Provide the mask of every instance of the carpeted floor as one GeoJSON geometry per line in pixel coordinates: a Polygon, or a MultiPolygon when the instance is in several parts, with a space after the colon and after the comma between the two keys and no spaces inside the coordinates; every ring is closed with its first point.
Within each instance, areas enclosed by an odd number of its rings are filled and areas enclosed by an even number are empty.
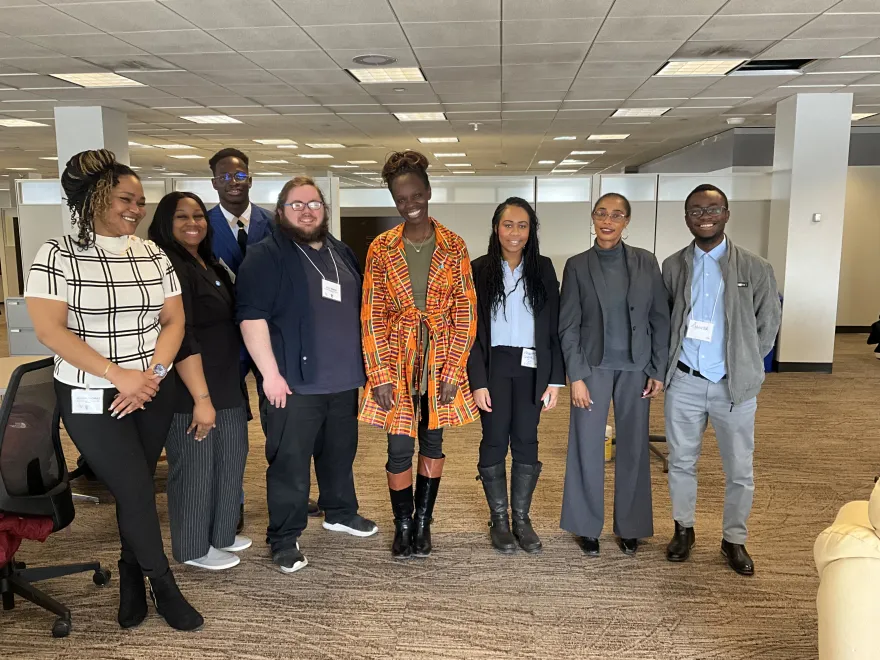
{"type": "MultiPolygon", "coordinates": [[[[614,545],[608,522],[600,558],[585,558],[569,535],[558,528],[568,424],[567,395],[560,409],[547,414],[541,428],[543,474],[535,498],[532,517],[545,545],[541,555],[497,555],[487,543],[487,508],[475,476],[479,425],[449,432],[445,448],[448,458],[435,516],[435,552],[429,559],[393,562],[388,549],[393,529],[384,472],[385,442],[380,431],[362,427],[356,474],[362,514],[377,520],[381,533],[365,540],[325,532],[314,520],[300,541],[310,566],[290,577],[274,569],[263,541],[266,524],[263,440],[257,423],[250,425],[251,454],[246,473],[247,532],[255,541],[238,568],[211,574],[184,566],[174,567],[183,590],[207,618],[203,631],[192,634],[176,633],[152,612],[140,629],[122,632],[115,622],[117,580],[102,591],[84,574],[43,583],[45,590],[73,608],[74,633],[61,641],[49,636],[54,617],[25,602],[11,612],[0,612],[0,657],[125,659],[414,658],[486,658],[771,659],[788,660],[817,657],[815,598],[818,582],[812,558],[812,542],[844,502],[868,496],[877,467],[877,393],[880,389],[880,365],[860,335],[843,335],[838,338],[834,375],[771,374],[760,400],[755,458],[757,485],[748,546],[756,562],[757,576],[745,579],[728,570],[719,552],[724,477],[712,435],[708,436],[701,465],[696,547],[691,561],[677,566],[666,561],[662,552],[673,528],[661,461],[652,458],[656,535],[631,559],[614,545]]],[[[18,557],[35,565],[97,559],[115,571],[117,540],[113,503],[102,489],[76,484],[77,490],[102,494],[101,505],[78,504],[76,522],[43,545],[27,542],[18,557]]],[[[157,475],[159,509],[170,554],[163,464],[157,475]]],[[[653,431],[662,433],[662,405],[653,407],[653,431]]],[[[607,511],[610,522],[611,463],[609,467],[607,511]]]]}

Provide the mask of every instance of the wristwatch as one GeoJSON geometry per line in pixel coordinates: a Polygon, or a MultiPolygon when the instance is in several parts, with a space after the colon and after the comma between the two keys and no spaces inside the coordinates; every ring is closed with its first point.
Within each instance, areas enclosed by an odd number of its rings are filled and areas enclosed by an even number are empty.
{"type": "Polygon", "coordinates": [[[168,372],[165,366],[161,364],[157,364],[153,366],[153,373],[161,378],[165,378],[168,372]]]}

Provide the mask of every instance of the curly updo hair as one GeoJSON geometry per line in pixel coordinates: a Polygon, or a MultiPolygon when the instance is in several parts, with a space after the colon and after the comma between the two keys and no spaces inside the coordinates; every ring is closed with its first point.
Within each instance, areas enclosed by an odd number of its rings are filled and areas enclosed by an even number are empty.
{"type": "Polygon", "coordinates": [[[120,177],[131,176],[139,179],[138,175],[129,167],[116,161],[115,154],[107,149],[83,151],[73,156],[67,163],[61,178],[61,183],[71,215],[71,223],[78,228],[76,243],[82,250],[94,246],[95,238],[94,219],[103,215],[110,208],[112,201],[112,189],[119,184],[120,177]]]}
{"type": "Polygon", "coordinates": [[[388,156],[382,170],[382,178],[390,192],[393,181],[398,177],[405,174],[416,174],[422,181],[426,187],[430,187],[427,171],[429,162],[425,155],[416,151],[409,150],[401,152],[395,152],[388,156]]]}

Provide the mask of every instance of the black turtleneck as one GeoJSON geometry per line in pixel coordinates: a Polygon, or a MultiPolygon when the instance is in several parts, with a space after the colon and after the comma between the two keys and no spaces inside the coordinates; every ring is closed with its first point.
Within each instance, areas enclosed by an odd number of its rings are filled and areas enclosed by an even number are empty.
{"type": "Polygon", "coordinates": [[[627,296],[629,284],[629,275],[622,240],[610,249],[603,249],[597,243],[595,246],[605,281],[606,295],[606,305],[604,309],[604,352],[603,359],[599,366],[606,369],[623,370],[630,371],[636,368],[631,355],[631,340],[630,317],[627,296]]]}

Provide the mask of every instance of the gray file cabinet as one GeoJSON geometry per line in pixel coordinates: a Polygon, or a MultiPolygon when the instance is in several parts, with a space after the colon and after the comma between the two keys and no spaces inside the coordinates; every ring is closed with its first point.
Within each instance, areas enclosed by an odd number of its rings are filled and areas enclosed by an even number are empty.
{"type": "Polygon", "coordinates": [[[12,297],[5,300],[9,352],[9,356],[42,355],[54,355],[51,351],[38,341],[30,318],[28,314],[25,299],[12,297]]]}

